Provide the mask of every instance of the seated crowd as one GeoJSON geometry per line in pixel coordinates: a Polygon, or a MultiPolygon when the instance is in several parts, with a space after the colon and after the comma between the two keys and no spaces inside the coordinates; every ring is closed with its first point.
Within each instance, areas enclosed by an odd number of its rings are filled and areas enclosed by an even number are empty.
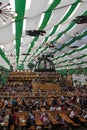
{"type": "Polygon", "coordinates": [[[35,127],[31,129],[33,130],[35,128],[36,130],[47,129],[51,130],[52,129],[62,128],[62,126],[68,125],[66,121],[61,114],[63,114],[67,116],[67,120],[69,117],[69,119],[78,124],[83,125],[83,123],[84,123],[87,128],[87,120],[87,94],[87,89],[83,87],[81,87],[73,88],[72,90],[66,87],[68,89],[61,89],[61,91],[60,92],[56,90],[53,89],[49,91],[42,90],[44,91],[38,90],[37,92],[33,92],[31,84],[23,84],[19,83],[15,84],[10,84],[10,83],[3,87],[3,88],[0,95],[0,128],[1,130],[5,128],[3,127],[7,127],[8,130],[13,130],[10,126],[14,125],[14,130],[16,130],[20,127],[23,129],[30,130],[28,129],[32,127],[30,126],[34,126],[35,127]],[[82,119],[84,119],[84,122],[82,122],[81,118],[82,119]],[[6,96],[5,93],[8,92],[8,93],[6,96]],[[7,125],[4,123],[8,122],[7,125]],[[11,94],[12,92],[12,96],[11,94]],[[22,123],[21,121],[22,119],[22,123]]]}

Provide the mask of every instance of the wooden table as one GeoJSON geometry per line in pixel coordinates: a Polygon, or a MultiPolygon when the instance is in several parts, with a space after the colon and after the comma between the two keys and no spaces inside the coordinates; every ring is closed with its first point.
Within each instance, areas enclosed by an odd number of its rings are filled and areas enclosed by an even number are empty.
{"type": "Polygon", "coordinates": [[[73,121],[68,117],[64,114],[59,114],[63,120],[64,119],[68,124],[72,124],[70,125],[77,127],[81,125],[79,124],[78,124],[73,121]]]}
{"type": "Polygon", "coordinates": [[[50,120],[53,125],[58,125],[59,123],[51,113],[48,113],[49,120],[50,120]]]}

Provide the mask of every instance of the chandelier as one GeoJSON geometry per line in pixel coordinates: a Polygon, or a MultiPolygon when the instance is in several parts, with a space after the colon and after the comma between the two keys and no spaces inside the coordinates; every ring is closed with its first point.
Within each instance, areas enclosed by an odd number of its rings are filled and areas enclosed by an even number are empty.
{"type": "Polygon", "coordinates": [[[38,35],[44,36],[45,33],[46,35],[46,31],[42,30],[26,30],[26,35],[35,36],[40,36],[38,35]]]}
{"type": "Polygon", "coordinates": [[[73,21],[78,24],[82,24],[87,23],[87,16],[83,15],[81,16],[77,16],[73,21]]]}
{"type": "Polygon", "coordinates": [[[7,19],[11,18],[13,22],[14,20],[17,15],[17,14],[14,10],[13,12],[11,6],[10,8],[10,3],[7,3],[7,4],[3,6],[2,4],[4,3],[0,2],[0,17],[3,23],[3,25],[5,25],[7,20],[7,19]]]}
{"type": "Polygon", "coordinates": [[[35,70],[33,71],[38,72],[47,72],[45,73],[50,72],[55,72],[55,68],[54,64],[51,59],[48,59],[54,56],[52,55],[53,56],[47,55],[42,55],[42,57],[39,57],[37,62],[35,66],[35,70]]]}

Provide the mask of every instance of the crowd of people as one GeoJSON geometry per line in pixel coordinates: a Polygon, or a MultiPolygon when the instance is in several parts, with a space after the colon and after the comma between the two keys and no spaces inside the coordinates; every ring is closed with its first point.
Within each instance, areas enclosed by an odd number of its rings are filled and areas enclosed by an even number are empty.
{"type": "MultiPolygon", "coordinates": [[[[43,107],[45,110],[52,111],[63,111],[67,110],[68,112],[68,117],[72,120],[77,123],[81,123],[79,119],[79,117],[82,117],[87,120],[87,99],[86,92],[87,94],[87,89],[83,87],[78,87],[77,85],[77,88],[70,88],[65,87],[65,89],[61,89],[61,95],[53,97],[51,97],[47,98],[47,94],[50,93],[51,93],[55,95],[60,92],[53,89],[54,90],[50,90],[50,92],[43,90],[44,91],[38,90],[37,93],[44,94],[44,96],[40,97],[36,97],[34,98],[33,96],[23,97],[23,96],[21,97],[17,95],[15,96],[17,97],[12,96],[1,98],[0,97],[0,102],[4,102],[3,103],[2,107],[0,107],[0,124],[5,120],[9,120],[8,126],[8,130],[10,130],[10,124],[12,123],[12,119],[11,115],[14,115],[14,119],[13,123],[14,123],[16,119],[16,114],[14,113],[21,111],[27,112],[26,125],[26,129],[33,125],[36,127],[35,120],[36,122],[35,113],[32,111],[39,111],[37,115],[37,118],[41,120],[44,126],[49,126],[49,129],[52,129],[51,123],[48,117],[49,117],[48,113],[45,111],[41,111],[43,107]],[[8,108],[10,111],[10,113],[8,115],[7,112],[8,108]],[[11,106],[9,108],[9,104],[10,102],[11,106]],[[76,95],[76,93],[79,93],[79,95],[76,95]],[[72,89],[72,91],[70,90],[72,89]]],[[[9,83],[5,86],[4,86],[1,93],[8,92],[9,92],[9,95],[14,92],[14,93],[21,92],[28,92],[33,93],[32,90],[32,86],[31,84],[15,83],[13,84],[9,83]]],[[[60,126],[64,125],[65,121],[57,114],[55,117],[55,119],[59,122],[60,126]]],[[[41,129],[41,125],[39,128],[39,126],[35,129],[41,129]]],[[[17,126],[15,126],[15,130],[16,130],[17,126]]],[[[2,126],[1,128],[3,128],[2,126]]]]}

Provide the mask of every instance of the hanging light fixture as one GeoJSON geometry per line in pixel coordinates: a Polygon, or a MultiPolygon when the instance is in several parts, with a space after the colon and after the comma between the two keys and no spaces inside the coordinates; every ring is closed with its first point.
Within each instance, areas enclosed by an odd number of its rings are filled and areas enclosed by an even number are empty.
{"type": "Polygon", "coordinates": [[[77,16],[73,21],[78,24],[82,24],[87,23],[87,16],[83,15],[81,16],[77,16]]]}
{"type": "Polygon", "coordinates": [[[3,6],[2,4],[4,3],[0,2],[0,18],[2,19],[3,23],[4,26],[6,23],[7,19],[12,18],[12,22],[14,20],[17,15],[17,14],[14,10],[13,12],[11,6],[10,8],[10,3],[7,3],[7,4],[3,6]]]}

